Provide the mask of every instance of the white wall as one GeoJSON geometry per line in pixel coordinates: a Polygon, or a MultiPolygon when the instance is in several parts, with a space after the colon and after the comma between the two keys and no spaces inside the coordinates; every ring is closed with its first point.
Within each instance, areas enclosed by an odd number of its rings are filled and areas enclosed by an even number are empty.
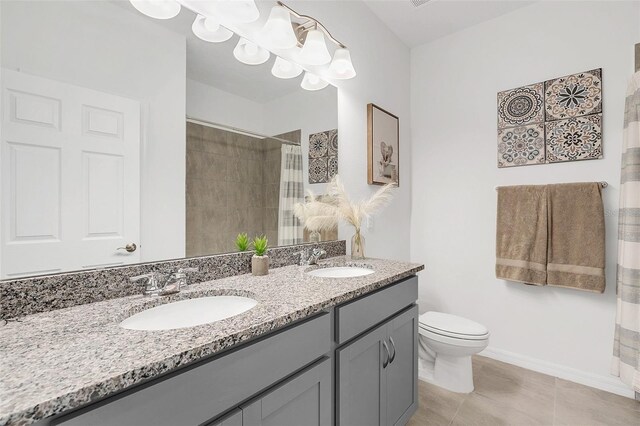
{"type": "MultiPolygon", "coordinates": [[[[300,13],[313,16],[321,21],[335,37],[349,47],[358,76],[354,79],[338,82],[339,173],[354,198],[369,196],[380,187],[367,185],[367,128],[366,105],[372,102],[400,117],[400,187],[396,191],[393,203],[374,218],[373,229],[363,230],[366,241],[366,255],[374,257],[409,260],[409,227],[411,203],[411,157],[409,75],[410,51],[371,11],[362,1],[298,1],[286,3],[300,13]]],[[[349,239],[353,232],[351,228],[342,226],[340,230],[340,236],[349,239]]]]}
{"type": "MultiPolygon", "coordinates": [[[[306,188],[310,188],[316,195],[324,192],[327,184],[309,184],[308,161],[309,135],[338,128],[338,115],[337,88],[330,86],[320,91],[307,91],[302,89],[264,104],[264,135],[277,135],[301,128],[301,145],[303,156],[303,181],[306,188]]],[[[341,145],[342,138],[338,134],[338,151],[339,159],[342,154],[341,145]]],[[[343,239],[349,235],[340,235],[343,239]]]]}
{"type": "Polygon", "coordinates": [[[90,1],[30,2],[2,2],[2,66],[40,76],[138,100],[143,106],[143,151],[141,201],[141,253],[143,261],[180,257],[184,256],[185,224],[185,162],[175,160],[185,158],[185,108],[186,46],[184,37],[164,29],[140,14],[129,13],[123,8],[105,1],[90,1]]]}
{"type": "Polygon", "coordinates": [[[235,95],[212,86],[188,78],[186,85],[186,110],[188,116],[215,123],[222,124],[240,129],[262,134],[264,130],[264,107],[261,103],[235,95]]]}
{"type": "Polygon", "coordinates": [[[485,324],[491,332],[490,355],[625,394],[630,394],[617,379],[609,375],[614,329],[618,183],[620,179],[620,159],[625,88],[633,69],[633,44],[640,41],[639,2],[541,2],[414,49],[411,55],[413,198],[411,229],[411,259],[427,263],[420,285],[421,311],[434,309],[464,316],[485,324]],[[604,295],[559,288],[527,286],[495,279],[494,275],[496,203],[495,186],[607,180],[610,185],[604,192],[607,239],[607,288],[604,295]],[[498,169],[496,165],[496,95],[499,91],[599,67],[603,68],[604,115],[603,160],[498,169]]]}

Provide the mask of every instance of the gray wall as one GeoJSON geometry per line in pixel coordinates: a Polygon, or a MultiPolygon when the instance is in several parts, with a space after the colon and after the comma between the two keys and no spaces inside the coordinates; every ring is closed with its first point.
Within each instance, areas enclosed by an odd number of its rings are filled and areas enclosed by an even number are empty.
{"type": "MultiPolygon", "coordinates": [[[[186,256],[194,256],[235,251],[235,238],[239,232],[247,232],[250,237],[266,234],[272,247],[277,244],[279,189],[281,162],[281,142],[274,139],[261,139],[229,131],[187,123],[186,184],[186,256]]],[[[285,133],[286,138],[299,141],[300,131],[285,133]]]]}

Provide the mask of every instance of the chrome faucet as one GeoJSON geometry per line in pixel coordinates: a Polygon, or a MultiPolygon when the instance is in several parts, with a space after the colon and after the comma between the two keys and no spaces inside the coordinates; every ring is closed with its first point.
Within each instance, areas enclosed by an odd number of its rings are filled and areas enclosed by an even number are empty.
{"type": "Polygon", "coordinates": [[[302,251],[300,254],[300,259],[299,266],[310,265],[316,265],[319,260],[327,254],[325,250],[318,248],[314,248],[311,252],[307,251],[302,251]]]}
{"type": "Polygon", "coordinates": [[[147,280],[145,289],[143,293],[146,296],[164,296],[179,293],[182,289],[188,285],[186,274],[190,272],[197,272],[199,268],[181,268],[177,271],[167,275],[155,272],[132,277],[128,280],[135,282],[142,280],[147,280]]]}

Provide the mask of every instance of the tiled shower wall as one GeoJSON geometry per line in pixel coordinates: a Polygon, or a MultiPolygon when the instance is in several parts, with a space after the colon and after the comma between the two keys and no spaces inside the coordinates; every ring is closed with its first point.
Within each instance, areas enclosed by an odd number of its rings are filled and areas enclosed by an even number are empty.
{"type": "MultiPolygon", "coordinates": [[[[233,132],[187,122],[186,221],[186,257],[235,251],[235,238],[238,233],[246,232],[251,236],[266,234],[272,247],[277,245],[278,211],[281,152],[281,142],[273,139],[261,139],[233,132]]],[[[287,134],[287,139],[294,135],[300,131],[287,134]]]]}

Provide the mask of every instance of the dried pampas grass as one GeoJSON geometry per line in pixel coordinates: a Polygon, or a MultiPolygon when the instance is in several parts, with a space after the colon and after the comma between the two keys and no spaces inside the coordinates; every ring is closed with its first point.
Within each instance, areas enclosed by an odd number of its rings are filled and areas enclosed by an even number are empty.
{"type": "Polygon", "coordinates": [[[295,204],[294,213],[304,223],[306,228],[312,231],[321,231],[335,228],[337,220],[341,219],[353,226],[359,233],[363,221],[390,203],[393,197],[392,188],[397,187],[395,183],[387,184],[376,191],[369,199],[355,202],[351,200],[340,178],[337,174],[328,185],[325,196],[320,202],[312,191],[308,190],[308,202],[295,204]]]}
{"type": "Polygon", "coordinates": [[[383,186],[374,193],[368,200],[354,201],[351,200],[343,184],[337,174],[327,187],[327,194],[334,199],[336,209],[339,217],[353,226],[359,232],[363,221],[374,214],[379,210],[389,204],[393,197],[392,188],[397,186],[394,182],[383,186]]]}
{"type": "Polygon", "coordinates": [[[319,232],[331,230],[337,227],[337,223],[338,219],[335,213],[335,207],[328,203],[319,200],[311,190],[307,190],[307,201],[304,203],[297,203],[294,207],[294,215],[304,223],[305,228],[312,232],[319,232]]]}

